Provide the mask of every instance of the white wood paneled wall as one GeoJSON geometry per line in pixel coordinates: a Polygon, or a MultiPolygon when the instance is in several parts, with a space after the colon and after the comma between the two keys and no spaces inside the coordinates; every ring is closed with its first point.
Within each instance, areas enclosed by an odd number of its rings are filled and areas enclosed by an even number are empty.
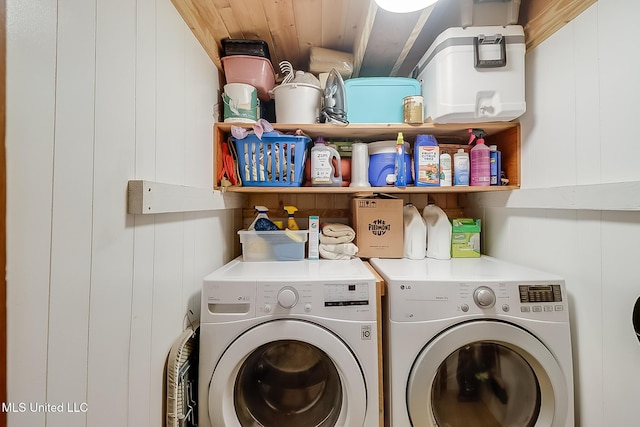
{"type": "Polygon", "coordinates": [[[527,112],[522,118],[522,189],[515,207],[505,198],[481,195],[471,198],[477,207],[475,215],[483,218],[483,246],[486,253],[551,271],[564,276],[567,282],[572,323],[576,404],[576,426],[589,427],[638,425],[637,398],[640,391],[640,347],[632,327],[633,304],[640,295],[640,267],[637,244],[640,239],[640,210],[626,211],[625,193],[607,195],[606,199],[616,201],[616,207],[602,206],[602,201],[595,200],[584,209],[570,209],[560,200],[556,210],[552,205],[558,186],[580,186],[580,191],[598,196],[600,185],[619,182],[632,184],[607,187],[613,192],[635,187],[640,181],[640,145],[637,138],[638,104],[640,97],[640,57],[636,54],[639,31],[636,21],[640,13],[640,3],[626,0],[599,0],[596,4],[527,55],[527,112]],[[536,208],[535,203],[546,190],[549,195],[544,209],[536,208]],[[527,195],[535,196],[534,200],[526,202],[527,195]]]}
{"type": "Polygon", "coordinates": [[[26,411],[9,413],[10,427],[66,426],[163,426],[164,368],[170,346],[183,329],[190,309],[198,320],[201,278],[237,253],[235,230],[239,222],[239,210],[140,216],[127,215],[127,180],[140,179],[201,187],[211,187],[213,110],[219,93],[217,71],[169,0],[7,0],[7,115],[8,233],[8,399],[16,405],[26,404],[26,411]],[[87,412],[32,412],[30,404],[87,404],[87,412]]]}

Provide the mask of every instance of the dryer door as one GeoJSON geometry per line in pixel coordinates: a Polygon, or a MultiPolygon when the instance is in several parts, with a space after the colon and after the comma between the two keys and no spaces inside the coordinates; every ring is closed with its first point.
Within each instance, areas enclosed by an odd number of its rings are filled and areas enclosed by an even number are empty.
{"type": "Polygon", "coordinates": [[[367,399],[364,375],[354,355],[340,338],[321,326],[301,320],[285,319],[259,325],[239,336],[226,350],[215,367],[209,388],[209,415],[213,426],[252,426],[323,427],[364,425],[367,399]]]}
{"type": "Polygon", "coordinates": [[[566,381],[561,368],[549,349],[534,336],[517,326],[499,321],[475,321],[454,326],[436,337],[421,351],[412,368],[407,389],[407,400],[409,415],[414,427],[432,426],[467,427],[473,425],[493,426],[552,427],[566,427],[568,398],[566,381]]]}

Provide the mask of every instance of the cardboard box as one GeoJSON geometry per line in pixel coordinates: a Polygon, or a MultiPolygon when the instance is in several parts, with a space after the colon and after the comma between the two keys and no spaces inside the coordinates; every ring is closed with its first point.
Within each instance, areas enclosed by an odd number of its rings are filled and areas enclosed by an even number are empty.
{"type": "Polygon", "coordinates": [[[377,257],[382,258],[403,258],[403,200],[385,195],[374,195],[374,196],[354,198],[352,203],[352,223],[356,234],[355,243],[359,250],[357,256],[361,258],[377,257]]]}
{"type": "Polygon", "coordinates": [[[452,258],[473,258],[480,257],[481,253],[481,243],[480,239],[481,223],[480,219],[463,218],[451,219],[452,227],[451,254],[452,258]]]}

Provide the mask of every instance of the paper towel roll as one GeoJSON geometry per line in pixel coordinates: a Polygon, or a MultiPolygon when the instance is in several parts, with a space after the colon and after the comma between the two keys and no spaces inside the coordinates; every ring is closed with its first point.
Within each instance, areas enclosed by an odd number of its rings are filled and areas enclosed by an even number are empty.
{"type": "Polygon", "coordinates": [[[366,143],[353,143],[352,148],[351,182],[349,186],[352,187],[371,187],[368,178],[369,156],[368,151],[368,147],[366,143]]]}

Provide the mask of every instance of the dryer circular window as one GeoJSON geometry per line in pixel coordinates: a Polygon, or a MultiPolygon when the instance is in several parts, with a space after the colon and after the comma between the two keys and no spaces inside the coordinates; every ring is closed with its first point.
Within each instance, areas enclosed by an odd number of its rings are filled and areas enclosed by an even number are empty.
{"type": "Polygon", "coordinates": [[[566,420],[568,404],[567,389],[561,368],[553,355],[539,340],[519,327],[508,323],[493,321],[476,321],[457,325],[440,334],[421,351],[411,370],[407,393],[409,418],[414,426],[436,426],[465,427],[472,425],[532,427],[536,425],[553,426],[553,420],[566,420]]]}
{"type": "Polygon", "coordinates": [[[479,258],[442,260],[370,259],[371,263],[385,280],[387,309],[385,335],[388,405],[385,410],[390,425],[421,427],[513,426],[524,427],[574,427],[572,356],[568,306],[564,280],[557,276],[483,256],[479,258]]]}
{"type": "Polygon", "coordinates": [[[214,425],[232,425],[236,420],[242,426],[332,427],[338,425],[364,425],[367,400],[365,380],[361,367],[351,351],[338,337],[317,324],[296,320],[278,320],[257,326],[245,332],[232,343],[223,354],[214,370],[209,387],[209,416],[214,425]]]}

